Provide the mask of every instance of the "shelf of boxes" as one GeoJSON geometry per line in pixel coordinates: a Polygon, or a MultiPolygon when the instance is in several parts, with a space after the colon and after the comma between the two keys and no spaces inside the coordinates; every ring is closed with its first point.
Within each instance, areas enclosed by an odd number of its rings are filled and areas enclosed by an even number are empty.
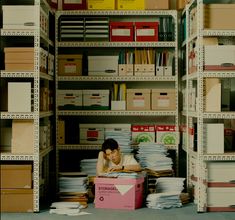
{"type": "MultiPolygon", "coordinates": [[[[97,151],[101,149],[101,144],[94,145],[75,143],[70,144],[66,142],[62,144],[58,142],[59,122],[62,119],[69,119],[69,117],[93,119],[93,120],[89,122],[95,124],[96,119],[101,123],[120,123],[121,120],[126,122],[135,120],[136,116],[141,117],[138,121],[142,123],[152,123],[155,118],[164,121],[163,118],[168,122],[176,126],[176,130],[178,131],[178,34],[177,19],[178,15],[177,11],[173,10],[66,10],[56,12],[56,61],[56,90],[58,92],[63,84],[73,84],[90,87],[89,89],[93,89],[94,84],[96,90],[99,82],[102,89],[106,88],[104,84],[123,83],[127,83],[141,85],[145,84],[148,89],[148,83],[156,86],[155,84],[163,83],[167,85],[170,84],[171,88],[175,91],[176,97],[176,107],[172,110],[136,110],[99,110],[95,109],[91,110],[82,109],[76,110],[65,110],[58,109],[58,97],[57,95],[56,117],[57,143],[56,147],[57,157],[57,174],[60,170],[59,164],[59,150],[90,150],[95,150],[97,151]],[[100,74],[96,75],[72,74],[67,76],[59,73],[60,69],[58,59],[60,54],[69,54],[72,50],[76,50],[76,53],[83,53],[79,52],[85,49],[89,52],[90,51],[100,50],[102,55],[103,51],[112,49],[119,50],[124,49],[122,48],[131,49],[151,48],[165,50],[170,49],[173,53],[175,58],[174,63],[175,68],[173,73],[170,75],[136,75],[109,75],[109,76],[100,74]],[[83,40],[83,34],[81,31],[81,27],[87,20],[88,22],[95,18],[106,24],[108,20],[121,21],[126,21],[130,19],[134,21],[140,21],[142,17],[144,21],[149,21],[154,20],[160,16],[164,16],[171,17],[174,24],[173,33],[174,40],[161,40],[155,41],[151,40],[145,41],[115,41],[109,40],[109,37],[102,40],[93,39],[86,41],[86,36],[83,40]],[[78,39],[71,39],[61,38],[60,33],[60,22],[69,23],[68,19],[74,17],[73,21],[78,25],[76,27],[78,39]]],[[[176,151],[176,170],[178,167],[178,143],[177,145],[165,146],[169,149],[176,151]]],[[[101,27],[106,31],[108,27],[101,27]]],[[[69,32],[65,28],[64,33],[69,32]]]]}
{"type": "MultiPolygon", "coordinates": [[[[15,198],[16,202],[20,199],[18,206],[14,204],[7,205],[8,199],[7,193],[2,200],[2,208],[1,212],[14,212],[18,211],[23,212],[39,212],[40,184],[40,170],[43,162],[45,168],[44,175],[48,177],[49,169],[48,165],[49,153],[53,150],[53,146],[49,146],[44,149],[39,149],[40,129],[40,121],[45,119],[47,121],[49,117],[54,115],[53,110],[40,112],[40,81],[53,82],[55,78],[51,75],[53,70],[49,73],[41,72],[40,67],[45,67],[46,59],[42,59],[41,44],[48,48],[48,54],[53,52],[54,43],[49,37],[49,13],[52,13],[51,9],[46,1],[33,0],[31,1],[23,2],[33,10],[35,16],[33,21],[37,24],[32,28],[17,27],[13,28],[8,28],[9,17],[4,17],[10,10],[17,9],[18,6],[23,9],[18,3],[18,1],[13,1],[9,4],[8,2],[2,1],[3,15],[3,27],[0,31],[2,46],[2,50],[8,46],[9,48],[13,46],[17,45],[17,48],[25,44],[25,39],[28,44],[32,45],[33,56],[31,59],[33,64],[31,70],[23,70],[19,68],[13,70],[5,69],[0,71],[1,84],[6,83],[7,86],[10,84],[6,82],[31,82],[31,91],[30,93],[31,101],[27,100],[27,103],[32,102],[31,109],[30,111],[9,110],[7,106],[1,109],[0,116],[2,122],[1,127],[1,136],[4,135],[2,126],[4,126],[3,121],[9,123],[12,121],[18,122],[22,120],[22,123],[28,122],[32,122],[30,126],[32,126],[31,133],[33,134],[28,135],[28,142],[32,143],[32,149],[29,151],[21,152],[18,148],[17,152],[13,151],[11,144],[9,146],[10,148],[6,151],[1,146],[1,160],[3,165],[5,162],[11,166],[16,163],[20,164],[16,171],[24,164],[30,164],[32,169],[31,180],[33,184],[28,195],[22,193],[19,197],[15,198]],[[25,200],[24,204],[20,205],[21,199],[25,200]],[[12,45],[12,39],[16,39],[15,40],[12,45]],[[51,47],[51,52],[49,52],[49,47],[51,47]]],[[[52,59],[53,55],[51,54],[50,60],[52,66],[52,59]]],[[[17,142],[16,135],[13,141],[17,142]]],[[[10,99],[9,94],[5,99],[10,99]]],[[[6,189],[1,189],[1,194],[4,190],[6,189]]],[[[12,194],[11,196],[16,196],[12,194]]]]}
{"type": "MultiPolygon", "coordinates": [[[[231,171],[229,169],[235,165],[235,150],[230,139],[229,146],[230,150],[225,149],[224,138],[224,133],[226,129],[231,131],[234,130],[235,113],[231,106],[229,109],[222,109],[221,106],[220,96],[222,95],[221,88],[216,90],[220,93],[214,96],[213,102],[218,104],[218,109],[212,108],[209,104],[210,99],[208,95],[208,86],[213,80],[221,83],[226,79],[230,84],[230,93],[232,93],[231,88],[232,83],[235,78],[234,70],[219,69],[205,70],[206,59],[209,58],[205,48],[206,40],[215,40],[230,45],[235,45],[234,35],[235,36],[234,26],[227,30],[222,28],[207,28],[206,26],[209,20],[206,13],[207,7],[211,10],[219,10],[214,13],[222,13],[232,16],[230,12],[221,12],[221,8],[225,9],[234,8],[234,4],[207,5],[201,0],[192,0],[186,7],[186,30],[188,38],[186,38],[186,56],[187,58],[186,67],[187,65],[186,74],[182,79],[185,84],[185,98],[187,105],[184,110],[184,116],[186,116],[186,124],[188,129],[193,129],[197,134],[194,138],[195,143],[192,142],[192,137],[188,132],[187,139],[187,147],[186,149],[188,161],[187,160],[188,168],[187,174],[188,180],[188,187],[194,187],[194,199],[197,204],[197,212],[216,211],[235,211],[229,204],[234,201],[225,202],[224,198],[227,193],[234,196],[234,185],[228,184],[228,179],[231,171]],[[210,179],[210,175],[215,175],[213,170],[215,166],[220,166],[224,168],[225,175],[218,180],[218,174],[214,179],[210,179]],[[190,107],[190,92],[193,88],[197,91],[194,97],[194,112],[190,107]],[[191,60],[190,54],[194,43],[195,61],[191,60]],[[193,156],[195,165],[197,167],[197,171],[190,168],[193,156]],[[190,70],[192,63],[197,67],[196,71],[191,73],[190,70]],[[218,139],[214,145],[214,149],[210,148],[213,141],[218,139]],[[193,174],[195,176],[193,183],[190,179],[193,174]],[[194,124],[197,124],[197,128],[194,128],[194,124]],[[226,184],[226,190],[224,187],[226,184]]],[[[230,133],[229,139],[235,135],[230,133]]],[[[212,12],[210,16],[215,16],[212,12]]],[[[222,21],[223,19],[220,15],[222,21]]]]}

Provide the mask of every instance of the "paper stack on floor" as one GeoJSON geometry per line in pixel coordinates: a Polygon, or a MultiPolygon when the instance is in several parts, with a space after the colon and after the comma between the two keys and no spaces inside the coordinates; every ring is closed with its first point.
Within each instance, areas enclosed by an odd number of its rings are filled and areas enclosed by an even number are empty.
{"type": "Polygon", "coordinates": [[[185,178],[166,177],[162,177],[157,179],[156,189],[157,193],[150,194],[148,195],[146,200],[146,204],[148,208],[159,209],[169,208],[176,207],[181,207],[182,205],[181,198],[180,200],[180,195],[182,191],[184,188],[184,182],[185,178]]]}

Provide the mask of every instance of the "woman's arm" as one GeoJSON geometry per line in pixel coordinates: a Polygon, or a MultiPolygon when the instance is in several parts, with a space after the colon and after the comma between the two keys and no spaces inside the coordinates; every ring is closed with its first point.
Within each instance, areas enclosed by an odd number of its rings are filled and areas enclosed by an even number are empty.
{"type": "Polygon", "coordinates": [[[105,172],[107,172],[107,166],[104,165],[107,163],[107,160],[103,151],[100,151],[99,153],[97,162],[96,167],[96,175],[98,176],[105,172]]]}

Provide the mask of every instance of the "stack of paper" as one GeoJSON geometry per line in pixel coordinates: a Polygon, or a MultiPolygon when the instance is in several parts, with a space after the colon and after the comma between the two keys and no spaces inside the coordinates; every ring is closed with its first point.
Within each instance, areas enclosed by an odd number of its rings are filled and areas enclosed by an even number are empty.
{"type": "Polygon", "coordinates": [[[184,182],[185,178],[177,177],[161,177],[157,179],[157,183],[156,186],[157,192],[169,192],[173,191],[174,192],[178,192],[180,194],[184,188],[184,182]]]}
{"type": "Polygon", "coordinates": [[[60,176],[59,179],[59,189],[60,193],[71,192],[78,192],[83,193],[87,192],[87,177],[82,177],[70,176],[60,176]]]}
{"type": "Polygon", "coordinates": [[[146,200],[146,204],[148,208],[157,209],[172,208],[181,207],[182,205],[181,200],[180,200],[178,192],[167,192],[163,193],[156,193],[150,194],[148,195],[146,200]]]}
{"type": "Polygon", "coordinates": [[[78,202],[53,202],[50,207],[51,209],[49,211],[50,214],[56,214],[67,215],[72,216],[85,214],[89,214],[90,213],[81,212],[81,209],[85,207],[78,202]]]}
{"type": "Polygon", "coordinates": [[[81,160],[80,164],[81,170],[82,172],[87,174],[89,176],[96,176],[96,169],[97,159],[85,159],[81,160]]]}
{"type": "Polygon", "coordinates": [[[118,143],[120,147],[122,153],[129,153],[132,151],[131,144],[131,125],[129,124],[107,124],[105,127],[105,139],[111,138],[115,139],[118,143]]]}
{"type": "Polygon", "coordinates": [[[146,168],[152,170],[172,170],[172,165],[173,163],[171,158],[167,157],[167,150],[164,146],[164,145],[154,143],[146,142],[148,143],[142,142],[139,145],[139,147],[137,157],[142,167],[142,168],[146,168]]]}
{"type": "Polygon", "coordinates": [[[184,182],[185,178],[165,177],[161,177],[157,179],[156,189],[157,193],[150,194],[147,196],[146,203],[147,207],[155,209],[159,209],[177,207],[181,207],[182,205],[181,198],[180,200],[180,195],[182,191],[184,188],[184,182]]]}

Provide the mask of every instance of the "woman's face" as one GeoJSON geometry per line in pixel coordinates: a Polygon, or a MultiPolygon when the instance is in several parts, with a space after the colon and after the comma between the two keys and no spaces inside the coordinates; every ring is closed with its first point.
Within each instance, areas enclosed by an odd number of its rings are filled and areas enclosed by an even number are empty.
{"type": "Polygon", "coordinates": [[[121,159],[120,154],[120,150],[118,149],[113,150],[107,149],[105,152],[107,158],[115,164],[117,164],[115,165],[119,164],[121,159]]]}

